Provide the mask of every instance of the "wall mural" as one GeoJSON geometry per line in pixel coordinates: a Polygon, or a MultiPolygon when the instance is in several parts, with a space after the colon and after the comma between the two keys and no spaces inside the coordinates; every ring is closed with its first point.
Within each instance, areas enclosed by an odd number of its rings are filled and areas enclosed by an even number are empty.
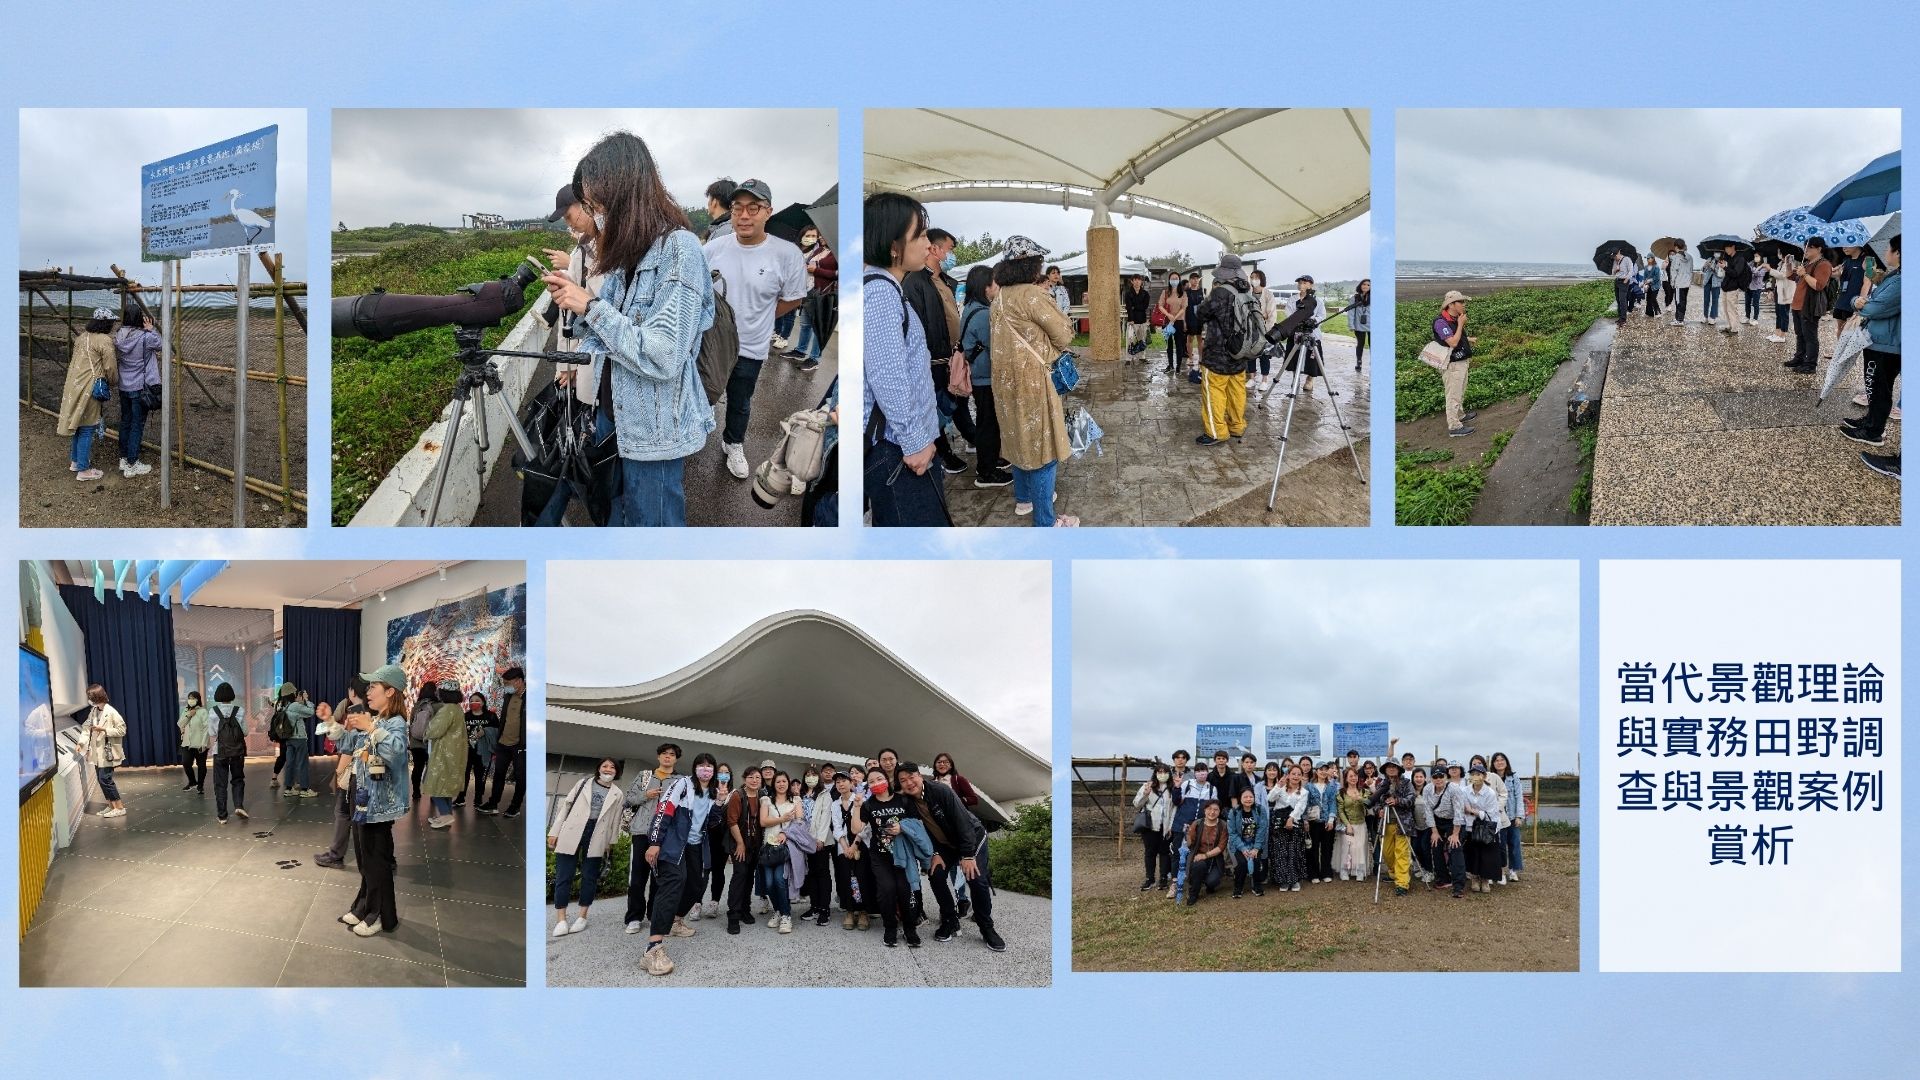
{"type": "Polygon", "coordinates": [[[526,586],[521,584],[497,590],[474,593],[410,615],[393,618],[387,624],[387,660],[401,666],[413,687],[428,679],[456,679],[464,693],[482,692],[494,707],[501,700],[499,674],[510,666],[524,665],[526,653],[526,586]]]}

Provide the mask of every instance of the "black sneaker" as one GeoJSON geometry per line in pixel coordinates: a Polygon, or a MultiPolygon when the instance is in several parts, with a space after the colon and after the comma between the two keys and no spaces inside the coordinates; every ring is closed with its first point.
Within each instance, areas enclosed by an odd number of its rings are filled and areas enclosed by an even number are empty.
{"type": "Polygon", "coordinates": [[[904,928],[904,938],[909,948],[920,948],[922,944],[916,930],[913,926],[909,925],[904,928]]]}
{"type": "Polygon", "coordinates": [[[1465,437],[1474,433],[1474,429],[1464,423],[1460,426],[1449,430],[1448,433],[1449,437],[1465,437]]]}
{"type": "Polygon", "coordinates": [[[898,935],[896,929],[889,928],[885,930],[883,941],[884,946],[890,948],[896,948],[898,943],[898,935]]]}
{"type": "Polygon", "coordinates": [[[982,940],[990,950],[997,953],[1006,951],[1006,943],[991,925],[979,927],[979,932],[982,940]]]}
{"type": "Polygon", "coordinates": [[[1155,884],[1153,880],[1149,879],[1140,886],[1140,891],[1149,891],[1153,889],[1155,884]]]}
{"type": "Polygon", "coordinates": [[[956,455],[942,456],[942,467],[948,474],[958,474],[966,471],[969,467],[965,460],[956,455]]]}
{"type": "Polygon", "coordinates": [[[738,919],[729,917],[727,923],[727,928],[726,932],[730,935],[738,935],[740,932],[740,923],[738,919]]]}
{"type": "Polygon", "coordinates": [[[1238,899],[1242,898],[1242,892],[1236,889],[1231,895],[1231,899],[1238,899]]]}
{"type": "Polygon", "coordinates": [[[964,919],[969,915],[971,908],[970,899],[964,894],[958,898],[957,905],[957,918],[964,919]]]}
{"type": "Polygon", "coordinates": [[[1252,891],[1254,896],[1259,897],[1265,896],[1262,887],[1255,886],[1252,891]]]}
{"type": "Polygon", "coordinates": [[[957,919],[955,920],[942,920],[933,935],[935,940],[939,942],[947,942],[953,939],[959,928],[957,919]]]}
{"type": "Polygon", "coordinates": [[[505,818],[512,819],[521,816],[521,809],[509,809],[502,814],[505,818]]]}
{"type": "Polygon", "coordinates": [[[798,371],[805,373],[810,373],[819,369],[820,364],[817,359],[808,358],[800,362],[798,366],[798,371]]]}
{"type": "Polygon", "coordinates": [[[1882,434],[1871,433],[1864,427],[1857,428],[1840,425],[1837,430],[1846,438],[1853,441],[1873,446],[1879,446],[1884,444],[1884,438],[1882,434]]]}
{"type": "Polygon", "coordinates": [[[781,354],[782,358],[793,361],[797,361],[807,359],[807,354],[797,349],[793,349],[785,351],[781,354]]]}
{"type": "Polygon", "coordinates": [[[978,473],[974,481],[974,488],[993,488],[1002,487],[1012,484],[1013,478],[1010,474],[996,470],[986,470],[978,473]]]}
{"type": "Polygon", "coordinates": [[[748,925],[754,925],[756,921],[754,916],[750,910],[741,913],[739,917],[740,921],[748,925]]]}
{"type": "Polygon", "coordinates": [[[1860,428],[1866,426],[1866,416],[1862,416],[1843,419],[1842,425],[1849,428],[1860,428]]]}
{"type": "Polygon", "coordinates": [[[497,805],[482,804],[476,807],[477,813],[488,815],[494,815],[498,813],[497,805]]]}
{"type": "Polygon", "coordinates": [[[1204,434],[1197,437],[1195,441],[1197,445],[1204,446],[1213,446],[1223,444],[1226,440],[1215,438],[1209,435],[1204,434]]]}
{"type": "Polygon", "coordinates": [[[1873,454],[1862,452],[1860,458],[1865,466],[1876,473],[1899,481],[1901,477],[1901,458],[1897,455],[1873,454]]]}
{"type": "Polygon", "coordinates": [[[1462,422],[1469,422],[1477,418],[1477,410],[1468,410],[1462,413],[1462,422]]]}

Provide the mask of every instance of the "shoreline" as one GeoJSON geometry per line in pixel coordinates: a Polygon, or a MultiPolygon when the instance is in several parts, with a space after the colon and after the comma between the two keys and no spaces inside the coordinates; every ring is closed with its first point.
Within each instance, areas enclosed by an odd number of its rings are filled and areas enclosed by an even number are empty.
{"type": "Polygon", "coordinates": [[[1491,292],[1514,288],[1554,288],[1575,285],[1602,278],[1574,279],[1483,278],[1459,279],[1428,278],[1395,278],[1395,302],[1436,300],[1450,290],[1457,289],[1467,294],[1469,298],[1477,298],[1491,292]]]}

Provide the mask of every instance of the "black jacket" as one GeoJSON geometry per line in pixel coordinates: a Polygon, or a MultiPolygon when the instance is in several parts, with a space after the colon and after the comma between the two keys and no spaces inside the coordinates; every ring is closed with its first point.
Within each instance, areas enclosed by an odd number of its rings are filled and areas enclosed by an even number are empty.
{"type": "Polygon", "coordinates": [[[1153,299],[1150,290],[1143,288],[1137,291],[1127,284],[1122,290],[1123,303],[1128,323],[1147,323],[1153,299]]]}
{"type": "MultiPolygon", "coordinates": [[[[927,780],[923,783],[921,796],[916,800],[918,813],[930,826],[930,833],[936,828],[945,835],[957,857],[972,857],[985,839],[986,834],[983,825],[966,807],[958,794],[947,784],[927,780]]],[[[936,847],[942,847],[936,839],[936,847]]]]}
{"type": "MultiPolygon", "coordinates": [[[[1254,779],[1235,769],[1230,779],[1224,782],[1216,782],[1215,786],[1222,809],[1223,818],[1226,813],[1238,804],[1239,795],[1243,790],[1254,790],[1254,779]]],[[[1255,773],[1256,778],[1261,774],[1255,773]]]]}
{"type": "Polygon", "coordinates": [[[1234,357],[1227,344],[1227,334],[1232,326],[1234,301],[1237,295],[1249,291],[1246,285],[1237,281],[1230,285],[1217,282],[1200,308],[1204,342],[1201,362],[1207,369],[1221,375],[1234,375],[1244,373],[1247,363],[1234,357]]]}
{"type": "MultiPolygon", "coordinates": [[[[906,275],[903,282],[903,291],[906,302],[918,313],[924,328],[931,362],[941,364],[948,363],[958,344],[952,340],[947,320],[945,303],[939,288],[934,283],[931,272],[923,268],[906,275]]],[[[942,280],[951,292],[954,287],[954,283],[943,274],[942,280]]]]}

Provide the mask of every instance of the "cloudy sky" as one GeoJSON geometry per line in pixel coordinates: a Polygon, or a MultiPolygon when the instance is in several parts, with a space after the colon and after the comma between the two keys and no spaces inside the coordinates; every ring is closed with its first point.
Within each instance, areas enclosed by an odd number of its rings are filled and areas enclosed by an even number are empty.
{"type": "MultiPolygon", "coordinates": [[[[998,239],[1017,234],[1029,236],[1057,254],[1085,249],[1091,211],[1021,204],[937,202],[928,205],[930,223],[968,239],[988,232],[998,239]]],[[[1270,280],[1278,281],[1276,272],[1290,278],[1306,272],[1323,281],[1357,280],[1369,274],[1369,214],[1352,222],[1275,252],[1255,253],[1254,257],[1265,258],[1270,280]]],[[[1221,247],[1215,239],[1175,225],[1141,219],[1116,218],[1122,256],[1156,257],[1178,249],[1207,264],[1214,261],[1221,247]]]]}
{"type": "MultiPolygon", "coordinates": [[[[276,236],[292,279],[306,276],[307,132],[303,109],[24,109],[20,110],[20,265],[22,269],[71,268],[80,274],[110,276],[113,263],[147,284],[158,284],[157,266],[140,262],[141,166],[275,124],[279,124],[276,236]]],[[[236,260],[232,257],[211,257],[185,261],[182,281],[191,284],[232,283],[236,260]]]]}
{"type": "Polygon", "coordinates": [[[1126,562],[1077,562],[1073,569],[1073,754],[1167,756],[1178,746],[1191,747],[1198,722],[1251,724],[1263,746],[1265,724],[1320,723],[1325,754],[1333,722],[1388,722],[1405,749],[1425,758],[1437,744],[1448,759],[1499,750],[1530,766],[1536,750],[1547,773],[1575,769],[1578,746],[1578,576],[1573,562],[1293,561],[1142,560],[1126,562]]]}
{"type": "Polygon", "coordinates": [[[482,212],[520,218],[550,214],[556,189],[570,180],[577,161],[605,134],[627,129],[647,141],[671,193],[681,205],[702,205],[705,186],[721,176],[765,179],[779,208],[793,202],[812,202],[836,182],[837,128],[834,110],[337,110],[332,117],[332,218],[355,228],[402,222],[458,226],[462,213],[482,212]]]}
{"type": "Polygon", "coordinates": [[[1658,236],[1675,235],[1692,240],[1718,232],[1744,236],[1773,213],[1812,203],[1856,170],[1900,145],[1899,110],[1487,110],[1402,110],[1396,114],[1396,258],[1402,260],[1581,263],[1606,239],[1627,239],[1642,248],[1658,236]]]}
{"type": "Polygon", "coordinates": [[[817,609],[849,621],[1014,740],[1043,757],[1051,757],[1051,591],[1049,563],[1039,562],[736,561],[732,562],[555,562],[548,563],[548,666],[552,683],[581,686],[629,685],[665,675],[703,657],[763,617],[798,608],[817,609]],[[607,604],[608,596],[635,598],[633,603],[607,604]]]}

